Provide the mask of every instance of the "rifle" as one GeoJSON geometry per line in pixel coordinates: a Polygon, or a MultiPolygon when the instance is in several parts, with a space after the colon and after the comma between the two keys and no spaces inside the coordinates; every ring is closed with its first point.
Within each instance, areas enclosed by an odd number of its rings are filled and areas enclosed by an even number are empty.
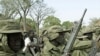
{"type": "Polygon", "coordinates": [[[85,9],[83,14],[82,17],[78,23],[78,24],[75,25],[72,32],[70,37],[67,43],[67,45],[66,45],[63,53],[62,56],[69,56],[69,54],[71,50],[71,48],[72,48],[76,38],[79,31],[81,27],[83,19],[87,10],[88,9],[85,9]]]}

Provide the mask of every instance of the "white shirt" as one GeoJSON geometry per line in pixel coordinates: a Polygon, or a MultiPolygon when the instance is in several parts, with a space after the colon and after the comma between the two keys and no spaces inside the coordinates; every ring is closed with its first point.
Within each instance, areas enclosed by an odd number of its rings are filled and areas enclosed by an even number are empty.
{"type": "Polygon", "coordinates": [[[35,38],[33,38],[33,42],[32,43],[31,41],[28,36],[27,39],[26,37],[24,41],[25,43],[25,47],[23,48],[23,52],[25,52],[27,48],[28,44],[30,44],[31,43],[32,45],[37,44],[37,39],[35,38]]]}
{"type": "Polygon", "coordinates": [[[31,41],[28,36],[27,39],[26,37],[24,41],[25,43],[25,48],[24,46],[23,51],[24,53],[27,48],[28,44],[32,43],[31,42],[31,41]]]}

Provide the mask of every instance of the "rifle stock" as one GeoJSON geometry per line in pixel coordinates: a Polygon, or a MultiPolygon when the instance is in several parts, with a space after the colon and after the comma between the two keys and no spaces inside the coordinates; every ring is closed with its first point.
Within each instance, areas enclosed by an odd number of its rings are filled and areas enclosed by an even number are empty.
{"type": "Polygon", "coordinates": [[[66,47],[65,45],[64,54],[63,52],[62,56],[69,56],[70,51],[73,46],[74,43],[78,33],[81,27],[83,19],[86,13],[87,9],[85,9],[83,14],[79,22],[78,23],[77,25],[76,23],[71,34],[70,38],[67,43],[66,47]]]}

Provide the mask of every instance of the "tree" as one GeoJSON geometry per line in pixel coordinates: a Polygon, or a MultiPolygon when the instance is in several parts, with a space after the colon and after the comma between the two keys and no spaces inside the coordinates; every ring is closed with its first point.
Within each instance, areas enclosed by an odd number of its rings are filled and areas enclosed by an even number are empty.
{"type": "Polygon", "coordinates": [[[44,18],[43,27],[49,27],[55,25],[62,25],[60,24],[61,22],[59,19],[59,18],[52,16],[48,16],[45,20],[44,18]]]}
{"type": "Polygon", "coordinates": [[[89,27],[91,30],[91,31],[95,31],[96,34],[99,34],[100,30],[99,32],[100,26],[100,18],[92,18],[90,22],[89,27]]]}
{"type": "MultiPolygon", "coordinates": [[[[27,18],[26,19],[26,30],[29,30],[34,29],[32,30],[36,31],[35,28],[35,21],[31,20],[33,19],[27,18]]],[[[22,23],[20,22],[20,18],[14,20],[22,26],[22,23]]]]}
{"type": "Polygon", "coordinates": [[[65,29],[69,29],[72,28],[73,24],[73,22],[68,21],[64,21],[62,24],[62,25],[65,29]]]}
{"type": "Polygon", "coordinates": [[[18,14],[20,16],[23,22],[23,27],[25,32],[26,28],[25,30],[26,26],[25,28],[26,18],[31,7],[34,3],[34,1],[32,0],[1,0],[0,2],[2,3],[0,3],[3,9],[2,8],[2,13],[8,17],[6,18],[15,18],[18,14]]]}
{"type": "Polygon", "coordinates": [[[19,14],[21,16],[25,15],[23,14],[27,15],[30,7],[31,7],[32,3],[31,1],[33,0],[9,0],[11,1],[7,0],[2,0],[0,1],[1,3],[0,4],[2,8],[2,13],[8,17],[12,18],[12,16],[17,14],[18,15],[19,14]]]}
{"type": "Polygon", "coordinates": [[[40,25],[42,20],[47,16],[50,15],[52,15],[54,12],[53,8],[51,8],[47,7],[47,6],[43,1],[39,0],[37,0],[37,3],[36,1],[33,7],[32,7],[30,12],[33,12],[30,14],[32,18],[36,21],[38,25],[40,25]]]}
{"type": "Polygon", "coordinates": [[[0,0],[1,3],[0,4],[2,8],[2,12],[5,16],[6,15],[7,18],[17,18],[15,17],[19,16],[21,20],[19,21],[21,21],[23,25],[24,31],[26,30],[26,21],[27,15],[31,16],[34,22],[35,20],[36,24],[36,29],[39,30],[39,26],[42,20],[47,16],[52,14],[53,12],[54,14],[54,10],[51,8],[47,7],[45,3],[44,4],[43,0],[0,0]]]}
{"type": "Polygon", "coordinates": [[[39,31],[39,27],[42,21],[43,20],[45,20],[43,19],[49,15],[52,15],[54,12],[55,11],[51,8],[47,7],[47,6],[44,2],[43,0],[37,0],[34,5],[33,7],[32,5],[30,12],[31,12],[30,15],[32,18],[36,23],[36,30],[38,31],[36,31],[38,35],[39,31]]]}
{"type": "Polygon", "coordinates": [[[10,19],[15,12],[15,8],[13,8],[12,2],[13,0],[10,1],[6,0],[1,0],[0,3],[0,4],[2,8],[2,9],[1,13],[7,16],[5,17],[8,18],[10,17],[10,19]],[[12,6],[11,7],[11,5],[12,5],[12,6]]]}
{"type": "Polygon", "coordinates": [[[100,25],[100,18],[92,18],[90,22],[89,27],[93,28],[94,27],[99,27],[100,25]]]}

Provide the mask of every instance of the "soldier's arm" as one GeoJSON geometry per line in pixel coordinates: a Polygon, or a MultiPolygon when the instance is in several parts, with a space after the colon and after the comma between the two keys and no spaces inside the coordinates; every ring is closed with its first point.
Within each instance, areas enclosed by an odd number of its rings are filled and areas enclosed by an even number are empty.
{"type": "Polygon", "coordinates": [[[92,47],[92,41],[87,40],[89,41],[81,41],[77,40],[74,42],[76,42],[73,47],[73,50],[78,49],[79,50],[83,49],[87,49],[91,47],[92,47]]]}

